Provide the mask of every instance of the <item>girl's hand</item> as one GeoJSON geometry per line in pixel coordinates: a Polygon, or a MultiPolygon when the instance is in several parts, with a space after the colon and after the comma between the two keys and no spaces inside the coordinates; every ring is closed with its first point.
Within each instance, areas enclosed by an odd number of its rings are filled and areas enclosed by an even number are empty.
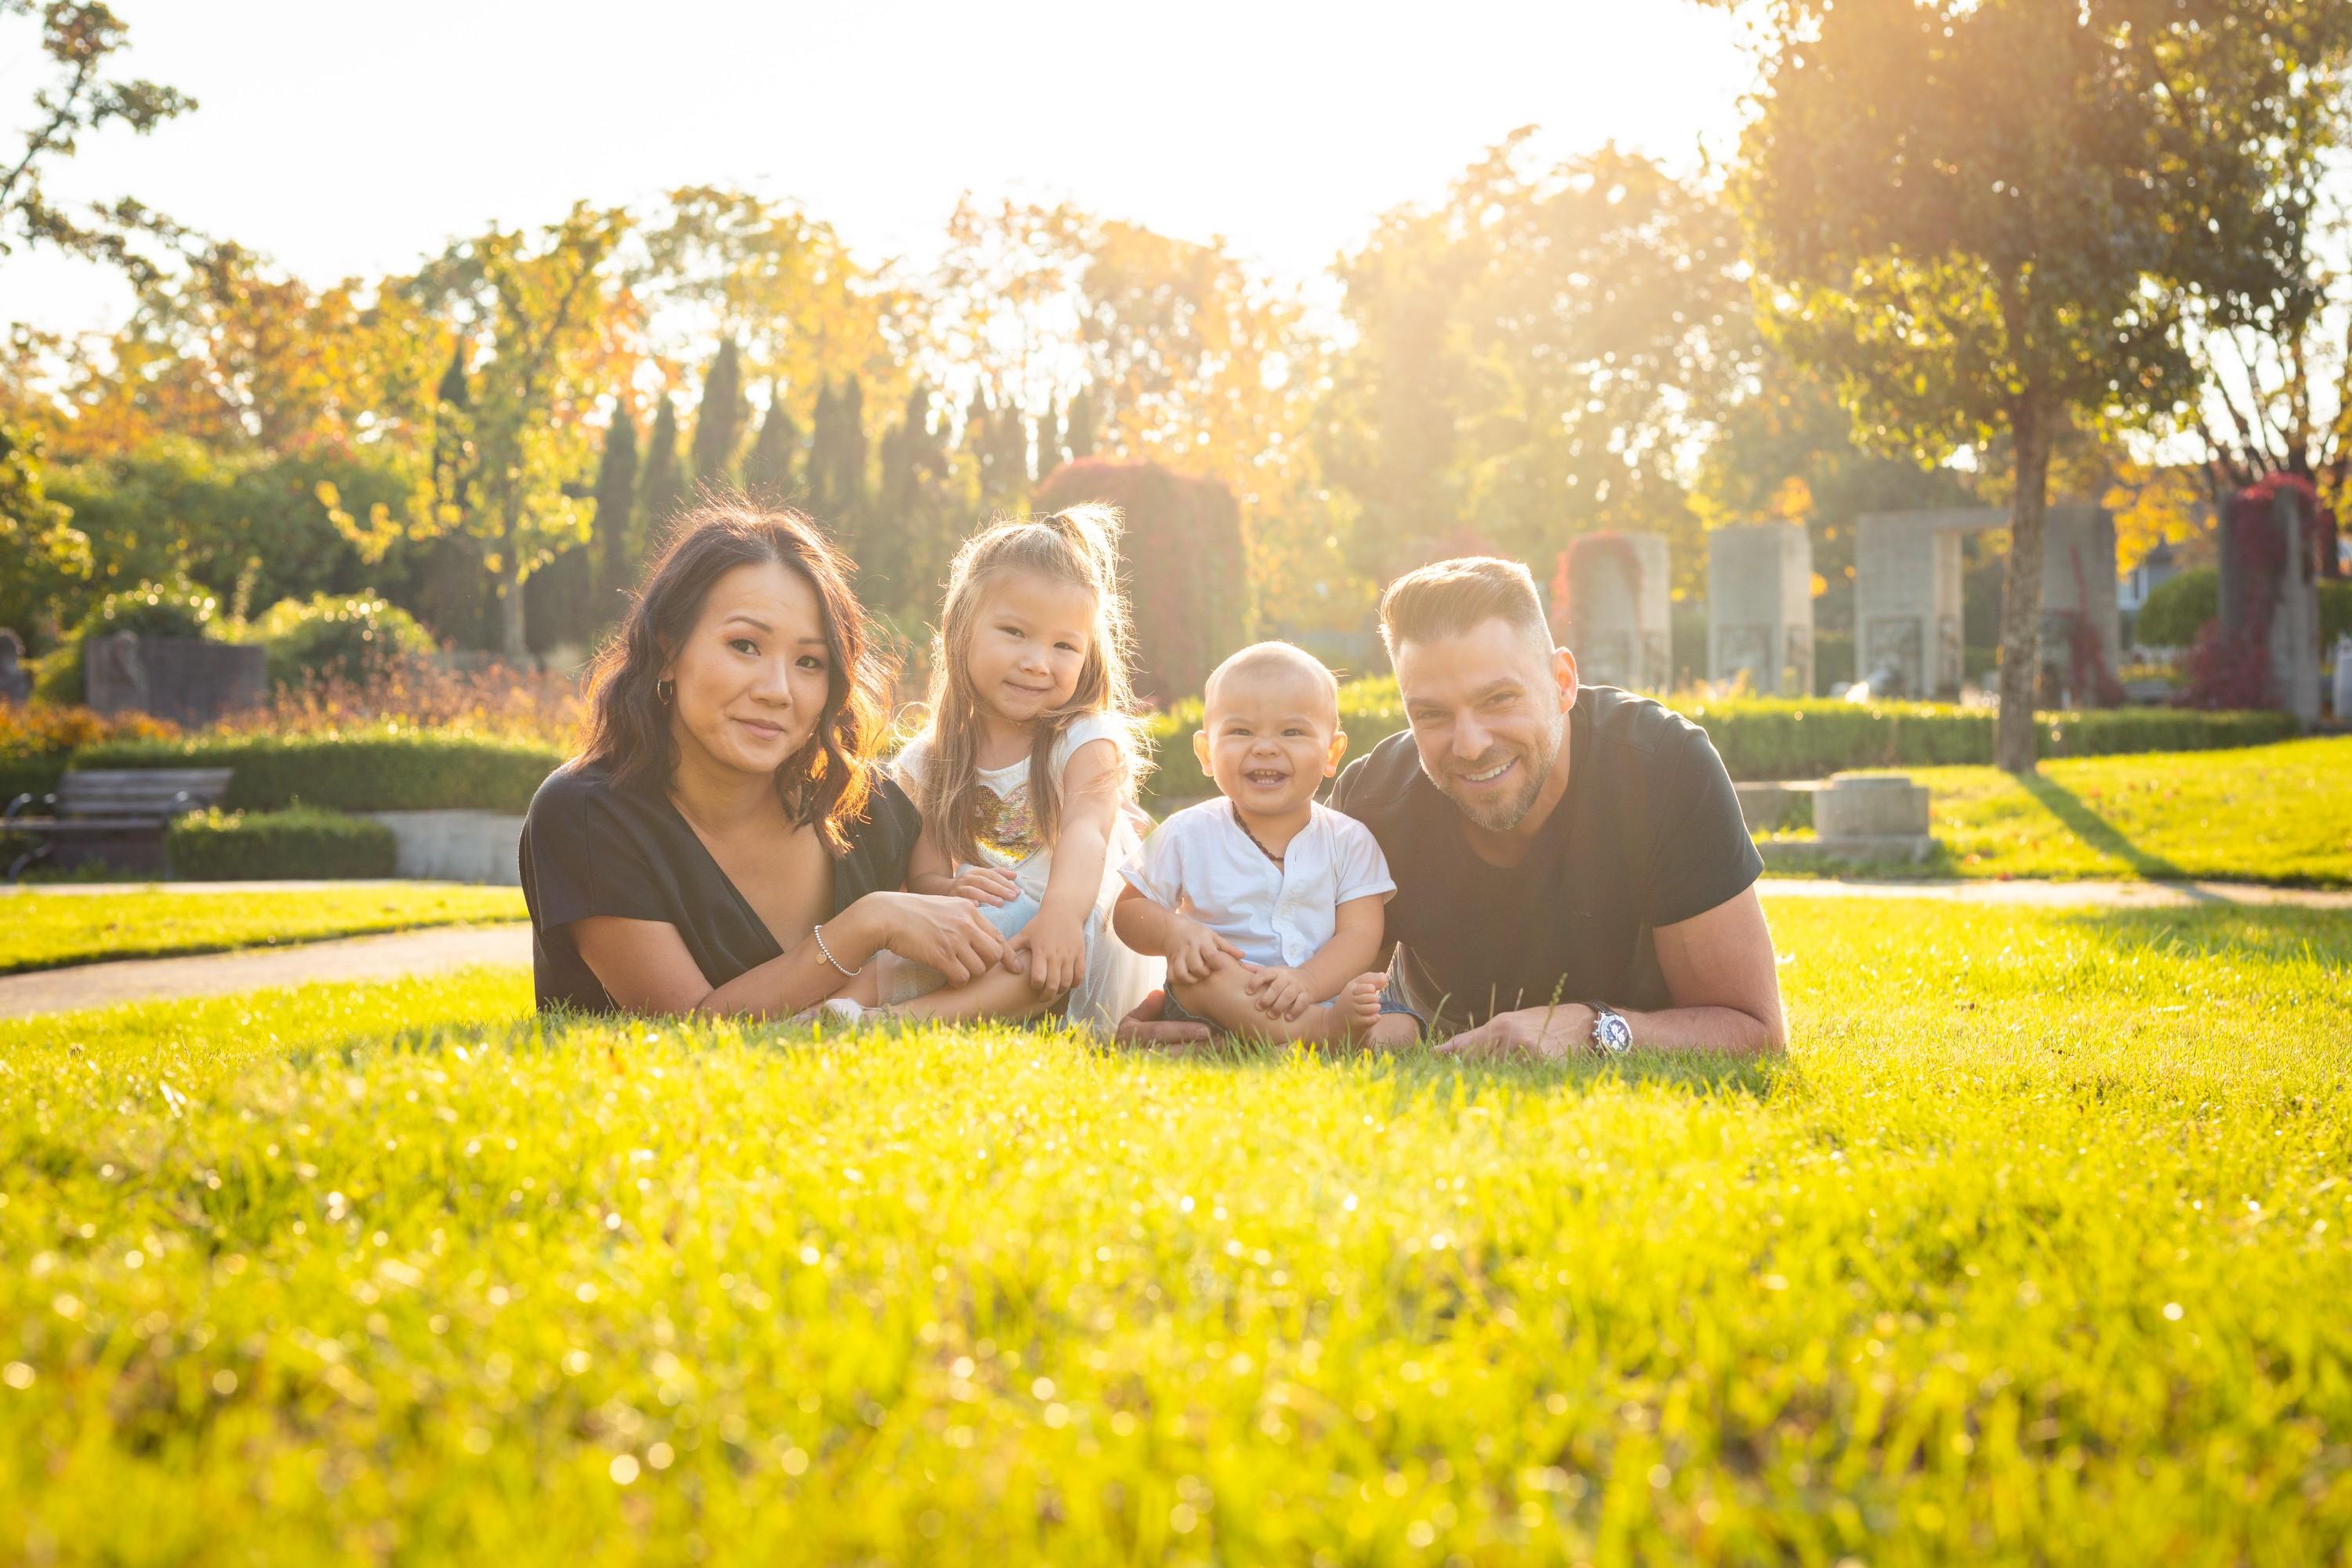
{"type": "Polygon", "coordinates": [[[1243,962],[1241,952],[1231,942],[1197,921],[1181,915],[1171,915],[1168,921],[1165,944],[1168,976],[1172,980],[1187,984],[1198,983],[1226,963],[1243,962]]]}
{"type": "Polygon", "coordinates": [[[982,905],[1000,908],[1020,895],[1018,883],[1010,872],[992,865],[974,864],[961,868],[950,883],[950,892],[982,905]]]}
{"type": "Polygon", "coordinates": [[[1279,967],[1261,970],[1245,984],[1244,991],[1254,998],[1259,1009],[1276,1018],[1294,1022],[1312,1001],[1303,976],[1294,968],[1279,967]]]}
{"type": "Polygon", "coordinates": [[[1034,989],[1041,995],[1055,995],[1073,990],[1085,973],[1087,959],[1082,922],[1058,911],[1042,910],[1005,946],[1005,966],[1017,972],[1025,969],[1034,989]]]}
{"type": "Polygon", "coordinates": [[[866,898],[879,900],[884,949],[942,972],[955,984],[964,984],[992,968],[1003,957],[1004,941],[982,915],[971,900],[957,895],[929,895],[895,892],[869,894],[866,898]]]}

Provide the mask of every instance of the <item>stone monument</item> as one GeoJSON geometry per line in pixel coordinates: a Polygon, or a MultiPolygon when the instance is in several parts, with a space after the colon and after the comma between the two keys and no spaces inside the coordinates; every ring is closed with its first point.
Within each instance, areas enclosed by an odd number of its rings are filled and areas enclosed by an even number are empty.
{"type": "Polygon", "coordinates": [[[1811,696],[1813,680],[1812,565],[1809,533],[1801,523],[1718,528],[1709,534],[1708,621],[1708,673],[1710,680],[1729,681],[1745,673],[1757,693],[1797,697],[1811,696]]]}
{"type": "Polygon", "coordinates": [[[1566,624],[1559,628],[1576,658],[1581,682],[1649,691],[1664,691],[1672,679],[1667,545],[1664,536],[1645,533],[1600,533],[1579,537],[1562,557],[1566,624]]]}
{"type": "Polygon", "coordinates": [[[1862,860],[1924,860],[1932,851],[1928,789],[1902,775],[1837,773],[1813,795],[1813,816],[1819,850],[1832,855],[1862,860]]]}
{"type": "Polygon", "coordinates": [[[23,663],[23,643],[13,629],[0,627],[0,704],[24,704],[30,699],[31,679],[23,663]]]}
{"type": "MultiPolygon", "coordinates": [[[[1964,534],[2009,526],[2010,513],[2000,509],[1951,509],[1859,516],[1855,557],[1856,677],[1868,680],[1886,670],[1895,676],[1889,689],[1909,697],[1939,697],[1956,694],[1962,678],[1962,590],[1960,538],[1964,534]]],[[[2098,700],[2100,689],[2074,690],[2073,627],[2086,623],[2096,639],[2098,670],[2084,672],[2082,682],[2095,685],[2102,671],[2109,680],[2122,656],[2113,514],[2099,506],[2051,507],[2045,529],[2042,584],[2041,661],[2074,701],[2098,700]]]]}
{"type": "Polygon", "coordinates": [[[229,714],[264,705],[268,695],[266,653],[259,646],[192,638],[144,637],[127,632],[87,638],[83,650],[85,702],[98,713],[143,712],[189,728],[200,728],[229,714]]]}
{"type": "Polygon", "coordinates": [[[2267,660],[2270,689],[2280,706],[2307,726],[2317,722],[2320,707],[2320,648],[2318,588],[2311,519],[2313,498],[2297,484],[2281,482],[2236,496],[2221,509],[2220,537],[2219,629],[2225,640],[2261,637],[2260,652],[2267,660]]]}

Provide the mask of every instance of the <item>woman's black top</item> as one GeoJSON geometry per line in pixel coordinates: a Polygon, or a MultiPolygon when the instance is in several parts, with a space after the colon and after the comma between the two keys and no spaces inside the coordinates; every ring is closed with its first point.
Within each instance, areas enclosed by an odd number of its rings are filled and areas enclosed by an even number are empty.
{"type": "MultiPolygon", "coordinates": [[[[677,929],[706,980],[715,989],[782,952],[764,922],[717,863],[658,784],[624,788],[614,785],[604,763],[573,762],[551,775],[536,792],[522,828],[520,855],[521,883],[532,925],[535,992],[539,1006],[604,1013],[619,1011],[578,951],[572,924],[593,915],[670,923],[677,929]]],[[[837,912],[869,892],[900,889],[920,826],[918,811],[895,782],[877,776],[862,820],[847,824],[848,849],[834,860],[834,911],[837,912]]]]}

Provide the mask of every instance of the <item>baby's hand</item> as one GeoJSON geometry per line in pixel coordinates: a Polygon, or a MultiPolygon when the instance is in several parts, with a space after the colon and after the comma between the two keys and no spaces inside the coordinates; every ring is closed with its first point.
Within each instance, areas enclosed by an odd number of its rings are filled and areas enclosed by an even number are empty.
{"type": "Polygon", "coordinates": [[[1072,990],[1085,973],[1087,961],[1082,923],[1064,914],[1042,910],[1007,944],[1005,966],[1027,973],[1034,989],[1041,995],[1057,995],[1072,990]]]}
{"type": "Polygon", "coordinates": [[[1188,984],[1201,982],[1228,962],[1241,962],[1241,953],[1231,942],[1195,921],[1180,915],[1171,918],[1168,925],[1166,960],[1170,979],[1188,984]]]}
{"type": "Polygon", "coordinates": [[[1012,901],[1019,893],[1018,883],[1010,872],[991,865],[974,864],[963,867],[953,879],[948,889],[950,893],[988,907],[1000,907],[1012,901]]]}
{"type": "Polygon", "coordinates": [[[1245,984],[1245,992],[1254,997],[1259,1009],[1273,1017],[1288,1021],[1296,1020],[1315,999],[1310,994],[1305,980],[1297,969],[1286,967],[1262,969],[1245,984]]]}

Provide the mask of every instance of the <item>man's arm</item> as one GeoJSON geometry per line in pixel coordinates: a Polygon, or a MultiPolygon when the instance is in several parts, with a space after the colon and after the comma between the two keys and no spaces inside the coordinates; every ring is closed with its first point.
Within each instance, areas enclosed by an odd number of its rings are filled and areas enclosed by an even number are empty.
{"type": "MultiPolygon", "coordinates": [[[[1635,1051],[1753,1057],[1781,1054],[1787,1044],[1773,947],[1759,900],[1752,884],[1733,898],[1693,918],[1654,929],[1656,954],[1675,1005],[1647,1013],[1625,1012],[1635,1051]]],[[[1532,1055],[1553,1059],[1592,1054],[1593,1009],[1580,1000],[1496,1015],[1486,1024],[1446,1041],[1439,1050],[1463,1056],[1532,1055]]]]}

